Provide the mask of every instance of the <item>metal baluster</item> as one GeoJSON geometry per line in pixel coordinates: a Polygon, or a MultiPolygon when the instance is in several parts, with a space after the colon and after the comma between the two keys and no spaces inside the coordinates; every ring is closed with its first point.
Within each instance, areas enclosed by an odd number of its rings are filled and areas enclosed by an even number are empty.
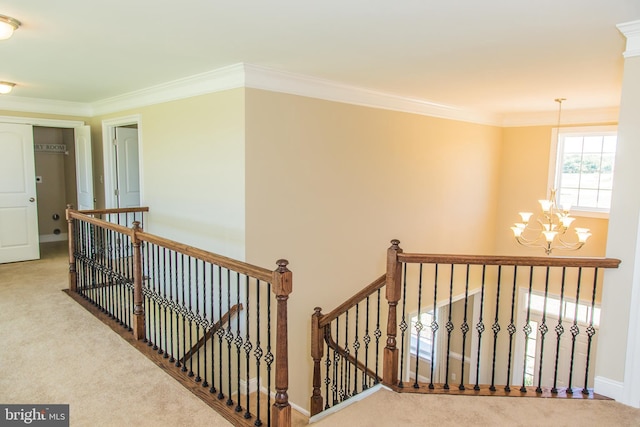
{"type": "MultiPolygon", "coordinates": [[[[237,412],[241,412],[242,410],[240,394],[241,388],[240,378],[241,376],[241,353],[240,349],[243,343],[240,328],[240,316],[239,312],[240,302],[240,276],[238,272],[236,272],[236,306],[238,307],[238,311],[236,314],[236,336],[234,340],[234,344],[236,345],[236,354],[237,376],[237,394],[238,392],[237,403],[235,410],[237,412]]],[[[247,376],[246,380],[247,382],[249,378],[247,376]]],[[[228,320],[231,322],[231,319],[228,320]]]]}
{"type": "Polygon", "coordinates": [[[379,350],[380,338],[382,335],[380,328],[380,315],[381,293],[381,289],[378,289],[377,294],[377,313],[376,328],[374,332],[374,335],[376,339],[376,345],[375,368],[375,384],[379,384],[379,350]]]}
{"type": "Polygon", "coordinates": [[[589,325],[586,330],[588,338],[586,359],[585,374],[584,386],[582,392],[583,395],[589,395],[588,384],[588,380],[590,364],[590,360],[592,341],[594,334],[595,336],[596,331],[594,327],[594,316],[596,295],[598,274],[599,269],[595,267],[594,272],[594,276],[592,297],[591,306],[590,320],[589,325]]]}
{"type": "Polygon", "coordinates": [[[437,302],[438,273],[439,264],[435,264],[434,277],[434,289],[433,310],[433,314],[432,321],[430,326],[432,333],[431,362],[430,360],[430,378],[429,389],[434,390],[434,367],[435,355],[434,351],[436,342],[436,333],[439,327],[437,320],[438,307],[437,302]]]}
{"type": "Polygon", "coordinates": [[[210,266],[210,297],[211,303],[210,312],[211,310],[210,316],[211,330],[210,328],[211,337],[210,335],[211,349],[211,386],[209,390],[210,393],[216,393],[215,380],[216,379],[215,374],[215,338],[213,335],[213,327],[215,323],[215,267],[212,263],[210,266]]]}
{"type": "MultiPolygon", "coordinates": [[[[227,364],[228,386],[228,394],[226,404],[229,406],[233,405],[232,394],[232,390],[231,353],[231,344],[233,339],[233,335],[231,331],[231,319],[230,317],[227,323],[227,328],[225,336],[227,343],[227,364]]],[[[231,315],[231,283],[230,270],[226,268],[227,274],[227,312],[231,315]]]]}
{"type": "Polygon", "coordinates": [[[507,393],[511,391],[510,385],[511,379],[512,351],[513,347],[513,338],[515,333],[517,329],[514,323],[514,319],[516,303],[517,279],[517,270],[518,266],[515,264],[513,272],[513,282],[511,304],[511,309],[510,322],[507,328],[509,335],[509,353],[507,365],[507,376],[506,385],[504,389],[507,393]]]}
{"type": "MultiPolygon", "coordinates": [[[[151,283],[149,287],[152,291],[150,300],[153,304],[153,315],[154,341],[153,350],[157,350],[160,348],[157,343],[160,343],[162,330],[159,330],[160,325],[159,320],[159,309],[157,299],[152,297],[158,296],[160,284],[159,280],[160,276],[159,258],[159,246],[154,244],[151,251],[154,261],[154,271],[153,280],[150,278],[146,279],[151,283]]],[[[161,354],[161,350],[158,352],[161,354]]]]}
{"type": "Polygon", "coordinates": [[[368,368],[369,354],[369,346],[371,339],[369,334],[370,308],[370,294],[366,298],[366,313],[365,330],[365,334],[363,338],[363,342],[365,343],[365,369],[362,376],[362,386],[363,390],[369,389],[369,383],[367,374],[369,370],[368,368]]]}
{"type": "MultiPolygon", "coordinates": [[[[168,255],[169,265],[169,298],[170,302],[169,309],[170,313],[169,334],[169,344],[170,352],[169,363],[175,363],[177,359],[173,356],[177,354],[179,359],[179,350],[177,353],[174,344],[174,319],[176,315],[175,307],[177,307],[174,300],[173,287],[174,289],[174,281],[176,286],[176,300],[177,298],[177,280],[175,274],[175,264],[172,260],[172,256],[173,251],[170,251],[168,255]]],[[[177,318],[176,320],[176,328],[177,326],[177,318]]]]}
{"type": "Polygon", "coordinates": [[[499,264],[498,268],[496,288],[496,296],[495,313],[494,322],[492,326],[493,336],[493,344],[492,365],[492,369],[490,391],[496,391],[495,383],[496,363],[496,354],[498,333],[500,332],[499,317],[499,309],[500,293],[502,266],[499,264]]]}
{"type": "Polygon", "coordinates": [[[182,335],[183,361],[181,371],[183,372],[187,372],[186,361],[184,357],[187,353],[186,334],[186,318],[185,312],[187,311],[185,293],[185,255],[181,253],[181,262],[180,266],[181,278],[181,289],[182,301],[181,299],[182,311],[181,315],[182,321],[182,335]]]}
{"type": "Polygon", "coordinates": [[[360,345],[358,331],[359,333],[359,301],[356,305],[355,333],[354,344],[353,343],[354,351],[354,376],[353,374],[354,382],[354,388],[351,396],[358,394],[358,376],[357,372],[358,368],[358,352],[360,345]]]}
{"type": "MultiPolygon", "coordinates": [[[[141,249],[141,253],[146,253],[142,260],[144,274],[143,275],[147,277],[146,284],[147,289],[151,289],[151,284],[154,279],[152,272],[153,268],[152,261],[152,255],[153,245],[149,244],[141,249]]],[[[143,294],[144,302],[146,332],[143,341],[147,343],[148,347],[152,345],[152,335],[151,312],[152,309],[148,295],[143,294]]]]}
{"type": "MultiPolygon", "coordinates": [[[[195,342],[198,343],[200,338],[200,329],[199,296],[199,292],[200,286],[198,286],[198,259],[194,259],[194,265],[195,299],[195,324],[196,328],[195,337],[195,342]]],[[[192,343],[192,351],[196,351],[196,375],[194,381],[197,382],[201,382],[202,380],[200,373],[200,349],[195,350],[192,343]]],[[[190,359],[192,360],[194,356],[192,352],[190,359]]]]}
{"type": "MultiPolygon", "coordinates": [[[[218,356],[219,370],[218,376],[219,375],[218,399],[224,399],[223,386],[223,350],[222,341],[224,334],[224,329],[221,323],[220,326],[216,332],[218,336],[218,342],[219,352],[218,356]]],[[[221,320],[223,315],[222,302],[222,297],[223,293],[222,284],[222,267],[217,266],[218,274],[218,309],[219,317],[221,320]]],[[[258,381],[259,379],[259,369],[258,372],[258,381]]]]}
{"type": "Polygon", "coordinates": [[[454,269],[455,265],[451,264],[450,282],[449,295],[449,303],[448,320],[446,324],[447,334],[447,341],[445,382],[443,388],[447,390],[449,389],[449,375],[450,355],[451,333],[454,328],[452,321],[452,306],[454,274],[454,269]]]}
{"type": "Polygon", "coordinates": [[[579,327],[577,326],[578,312],[578,307],[580,299],[580,292],[582,271],[582,267],[579,267],[578,271],[577,286],[576,290],[575,307],[573,320],[573,324],[570,329],[572,336],[572,345],[570,362],[569,377],[567,392],[569,394],[573,394],[572,382],[575,351],[576,338],[580,331],[579,327]]]}
{"type": "MultiPolygon", "coordinates": [[[[193,366],[193,360],[194,358],[192,352],[194,348],[193,343],[193,329],[192,318],[193,312],[192,303],[193,299],[192,294],[192,270],[191,266],[192,260],[192,256],[187,256],[187,262],[188,292],[187,291],[188,305],[187,313],[186,315],[188,320],[189,342],[189,350],[185,352],[185,357],[183,363],[184,370],[186,371],[186,355],[190,353],[189,359],[188,377],[194,377],[193,366]]],[[[186,345],[185,348],[186,351],[186,345]]]]}
{"type": "MultiPolygon", "coordinates": [[[[261,335],[260,322],[261,318],[260,313],[260,280],[257,280],[256,293],[256,348],[254,352],[254,356],[256,360],[256,368],[257,384],[261,384],[260,376],[261,374],[261,360],[263,353],[261,346],[260,333],[261,335]]],[[[258,397],[256,400],[256,419],[254,425],[258,427],[262,425],[260,407],[261,399],[258,397]]]]}
{"type": "MultiPolygon", "coordinates": [[[[418,299],[417,307],[418,305],[417,321],[415,327],[417,335],[416,353],[415,374],[415,380],[412,388],[419,388],[418,380],[419,374],[419,369],[421,333],[423,326],[421,319],[421,298],[422,294],[423,274],[423,264],[420,262],[419,269],[418,299]]],[[[406,278],[406,270],[405,271],[405,280],[406,278]]],[[[403,344],[403,351],[404,349],[404,342],[403,344]]],[[[406,268],[406,262],[404,267],[406,268]]]]}
{"type": "MultiPolygon", "coordinates": [[[[348,392],[345,391],[346,385],[344,384],[348,384],[347,374],[345,365],[348,365],[348,354],[349,356],[348,347],[348,336],[349,314],[349,309],[345,313],[345,356],[341,357],[340,364],[341,373],[340,382],[340,390],[339,392],[340,396],[340,400],[343,401],[348,397],[348,392]]],[[[339,345],[339,340],[335,342],[339,345]]]]}
{"type": "Polygon", "coordinates": [[[466,337],[469,330],[469,327],[467,322],[468,318],[468,295],[470,266],[467,263],[466,268],[465,293],[464,306],[464,314],[463,323],[461,326],[461,330],[463,334],[462,341],[462,347],[461,376],[460,381],[459,390],[465,390],[464,382],[465,364],[465,357],[466,337]]]}
{"type": "Polygon", "coordinates": [[[398,387],[403,388],[404,386],[403,380],[404,374],[404,364],[405,354],[404,356],[405,342],[406,330],[408,329],[408,325],[406,321],[406,307],[407,297],[406,293],[407,279],[407,263],[404,264],[402,299],[402,316],[401,321],[399,325],[399,329],[401,330],[401,346],[400,367],[400,371],[398,383],[398,387]]]}
{"type": "Polygon", "coordinates": [[[551,392],[555,394],[558,393],[557,386],[558,369],[560,349],[560,345],[561,337],[564,332],[563,321],[564,295],[565,285],[566,271],[566,267],[562,267],[561,289],[560,298],[559,310],[558,315],[558,323],[555,328],[557,336],[556,349],[553,386],[551,392]]]}
{"type": "MultiPolygon", "coordinates": [[[[334,352],[333,371],[334,369],[333,378],[333,382],[332,386],[333,394],[333,401],[335,406],[339,402],[338,398],[339,394],[338,386],[338,382],[341,377],[339,374],[339,367],[338,363],[340,362],[340,356],[336,348],[334,348],[334,352]]],[[[339,315],[335,320],[336,329],[335,333],[336,337],[335,343],[337,344],[339,341],[340,326],[339,328],[340,320],[339,315]]]]}
{"type": "Polygon", "coordinates": [[[523,381],[522,386],[520,389],[521,392],[525,392],[527,391],[525,383],[526,375],[526,371],[527,353],[529,342],[529,336],[532,331],[530,323],[531,298],[533,281],[533,271],[534,267],[532,266],[530,269],[529,282],[528,297],[527,312],[526,323],[523,329],[525,336],[525,342],[523,366],[523,381]]]}
{"type": "Polygon", "coordinates": [[[265,361],[267,365],[267,391],[268,389],[267,398],[267,422],[270,427],[271,423],[271,394],[272,386],[271,388],[272,376],[272,365],[274,358],[272,351],[271,344],[272,329],[271,328],[271,316],[272,318],[271,308],[272,294],[271,283],[267,283],[267,349],[266,347],[267,352],[265,357],[265,361]]]}
{"type": "Polygon", "coordinates": [[[541,382],[542,384],[542,378],[543,360],[544,352],[545,336],[548,331],[548,327],[546,324],[546,317],[548,297],[549,275],[550,271],[550,267],[548,265],[546,269],[545,282],[544,305],[543,310],[543,314],[542,321],[538,328],[541,336],[540,341],[539,365],[538,380],[538,385],[536,389],[536,393],[542,393],[541,382]]]}
{"type": "MultiPolygon", "coordinates": [[[[325,405],[324,409],[326,410],[330,407],[329,402],[329,386],[331,382],[330,376],[331,364],[330,348],[327,344],[326,348],[327,348],[325,360],[325,405]]],[[[329,326],[325,326],[323,333],[324,333],[326,343],[326,337],[330,331],[329,326]]]]}
{"type": "Polygon", "coordinates": [[[169,334],[170,332],[167,327],[167,308],[168,304],[167,295],[167,259],[166,248],[163,247],[162,251],[163,277],[163,289],[162,296],[163,300],[164,320],[164,331],[165,329],[164,338],[164,347],[163,358],[168,358],[170,351],[168,342],[169,334]]]}
{"type": "MultiPolygon", "coordinates": [[[[203,361],[204,359],[203,368],[203,378],[202,387],[209,387],[207,372],[207,325],[207,319],[206,306],[207,296],[206,263],[203,259],[202,264],[202,289],[203,293],[202,304],[203,337],[203,361]]],[[[212,294],[210,299],[213,299],[212,294]]],[[[200,366],[200,363],[197,364],[200,366]]]]}
{"type": "Polygon", "coordinates": [[[484,333],[485,327],[483,321],[484,298],[485,294],[485,281],[486,265],[482,265],[482,270],[481,289],[479,315],[478,323],[476,325],[476,330],[478,333],[478,346],[477,350],[476,371],[476,382],[474,386],[475,392],[480,390],[479,382],[480,372],[480,363],[482,336],[483,331],[484,333]]]}
{"type": "Polygon", "coordinates": [[[246,381],[246,401],[244,418],[249,420],[252,416],[249,410],[250,404],[249,374],[250,356],[252,345],[250,338],[250,290],[249,286],[250,278],[245,276],[245,322],[245,331],[246,331],[244,348],[246,357],[245,367],[246,371],[245,375],[246,381]]]}

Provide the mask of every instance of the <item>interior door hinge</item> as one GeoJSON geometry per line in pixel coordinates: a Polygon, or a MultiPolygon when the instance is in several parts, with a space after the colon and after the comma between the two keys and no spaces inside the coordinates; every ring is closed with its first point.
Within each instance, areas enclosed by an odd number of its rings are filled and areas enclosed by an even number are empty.
{"type": "Polygon", "coordinates": [[[115,197],[116,196],[119,196],[119,191],[117,188],[114,192],[115,197]]]}

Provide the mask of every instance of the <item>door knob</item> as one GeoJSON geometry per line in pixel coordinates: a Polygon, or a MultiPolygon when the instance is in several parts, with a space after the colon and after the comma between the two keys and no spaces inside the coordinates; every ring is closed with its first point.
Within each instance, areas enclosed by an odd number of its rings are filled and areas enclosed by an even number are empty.
{"type": "Polygon", "coordinates": [[[32,197],[28,200],[31,202],[35,202],[35,198],[32,197]]]}

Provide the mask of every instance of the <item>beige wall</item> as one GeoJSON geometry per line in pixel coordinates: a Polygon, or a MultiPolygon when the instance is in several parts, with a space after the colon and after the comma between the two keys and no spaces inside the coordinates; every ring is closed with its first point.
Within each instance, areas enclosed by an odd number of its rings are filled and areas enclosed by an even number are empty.
{"type": "Polygon", "coordinates": [[[497,207],[497,184],[501,143],[501,129],[416,115],[368,108],[258,90],[247,89],[246,114],[246,187],[247,197],[246,244],[248,261],[265,266],[274,266],[277,258],[288,258],[294,275],[294,290],[290,300],[290,338],[292,359],[290,397],[297,405],[307,406],[311,388],[311,364],[309,338],[310,317],[315,306],[321,306],[327,312],[382,273],[390,239],[399,238],[407,251],[428,252],[487,253],[493,250],[494,219],[497,207]]]}

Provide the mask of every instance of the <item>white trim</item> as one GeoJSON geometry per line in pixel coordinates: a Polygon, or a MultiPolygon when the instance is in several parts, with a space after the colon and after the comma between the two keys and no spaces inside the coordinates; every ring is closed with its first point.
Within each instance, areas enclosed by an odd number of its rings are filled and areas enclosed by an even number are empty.
{"type": "Polygon", "coordinates": [[[116,96],[98,101],[91,104],[94,115],[102,115],[150,105],[232,89],[244,87],[244,64],[235,64],[203,73],[167,82],[154,86],[116,96]]]}
{"type": "Polygon", "coordinates": [[[62,115],[69,115],[87,117],[93,116],[93,110],[90,104],[86,103],[63,101],[47,99],[29,98],[13,96],[4,96],[0,98],[0,110],[6,110],[33,113],[55,114],[62,115]]]}
{"type": "Polygon", "coordinates": [[[623,55],[626,58],[637,56],[640,56],[640,20],[624,23],[618,24],[617,27],[620,32],[625,36],[627,40],[626,45],[626,49],[623,55]]]}
{"type": "Polygon", "coordinates": [[[599,376],[594,377],[594,393],[596,393],[613,399],[617,401],[621,401],[624,393],[624,384],[621,382],[613,380],[599,376]]]}
{"type": "Polygon", "coordinates": [[[59,234],[53,234],[39,235],[39,241],[40,243],[44,243],[62,241],[67,241],[68,239],[68,234],[66,233],[61,233],[59,234]]]}
{"type": "Polygon", "coordinates": [[[119,126],[125,126],[134,124],[137,125],[138,137],[138,151],[139,159],[138,170],[140,182],[140,204],[143,205],[144,195],[143,164],[142,119],[140,114],[136,114],[105,120],[102,121],[103,160],[103,175],[102,180],[104,185],[105,197],[105,208],[117,207],[117,202],[114,191],[115,169],[114,153],[113,146],[110,142],[115,136],[115,128],[119,126]]]}
{"type": "MultiPolygon", "coordinates": [[[[562,114],[562,120],[566,123],[586,124],[593,123],[617,123],[619,116],[619,107],[611,107],[609,108],[567,110],[563,109],[562,114]]],[[[503,121],[498,125],[505,127],[538,126],[550,125],[557,126],[557,112],[536,112],[508,113],[503,116],[503,121]]]]}
{"type": "Polygon", "coordinates": [[[319,421],[324,418],[345,408],[369,396],[382,389],[391,391],[392,390],[380,383],[338,404],[333,406],[326,410],[319,413],[309,418],[309,424],[319,421]]]}
{"type": "Polygon", "coordinates": [[[36,126],[50,127],[63,128],[74,128],[85,125],[85,121],[62,120],[39,118],[26,117],[10,116],[0,116],[0,122],[4,123],[25,124],[36,126]]]}
{"type": "MultiPolygon", "coordinates": [[[[621,402],[634,407],[640,408],[640,368],[638,365],[638,359],[640,356],[640,314],[634,308],[640,304],[640,280],[638,276],[640,272],[640,254],[636,248],[633,271],[630,307],[632,308],[629,312],[629,318],[625,359],[624,386],[621,402]]],[[[636,247],[640,241],[640,226],[635,237],[636,241],[636,247]]]]}

